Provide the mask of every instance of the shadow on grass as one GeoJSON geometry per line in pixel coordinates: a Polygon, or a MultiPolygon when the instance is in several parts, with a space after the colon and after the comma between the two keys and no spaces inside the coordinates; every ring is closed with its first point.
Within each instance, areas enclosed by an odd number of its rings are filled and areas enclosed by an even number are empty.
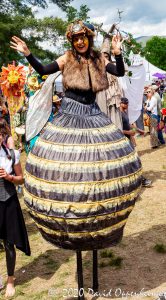
{"type": "MultiPolygon", "coordinates": [[[[146,149],[138,151],[137,150],[139,157],[140,157],[146,154],[150,154],[155,152],[157,155],[158,150],[162,150],[161,149],[160,145],[158,148],[154,149],[146,149]]],[[[163,145],[162,147],[164,147],[163,145]]]]}
{"type": "Polygon", "coordinates": [[[161,171],[158,171],[150,170],[146,172],[143,172],[143,175],[147,178],[151,180],[152,180],[152,183],[153,185],[156,180],[166,180],[166,172],[165,170],[161,171]]]}
{"type": "Polygon", "coordinates": [[[15,275],[19,284],[20,285],[24,284],[37,277],[47,280],[51,279],[51,278],[61,265],[62,264],[69,260],[70,256],[73,256],[73,252],[71,251],[64,250],[60,249],[57,249],[53,250],[48,250],[44,253],[35,258],[29,263],[25,265],[21,268],[17,270],[16,269],[15,275]],[[63,255],[62,253],[63,250],[63,255]]]}
{"type": "MultiPolygon", "coordinates": [[[[99,289],[98,294],[94,295],[91,299],[95,300],[101,297],[108,299],[125,297],[126,293],[129,293],[128,297],[131,296],[131,293],[135,293],[136,297],[141,297],[141,289],[143,298],[143,294],[152,289],[156,288],[164,283],[165,283],[166,273],[166,254],[162,254],[158,253],[154,250],[154,246],[159,242],[165,242],[166,225],[159,225],[157,226],[153,226],[150,230],[138,233],[137,235],[123,237],[122,242],[118,246],[109,248],[114,252],[116,256],[120,255],[123,259],[122,265],[119,269],[119,267],[107,265],[104,268],[98,267],[99,277],[99,289]]],[[[88,294],[88,289],[92,288],[92,251],[88,251],[83,260],[84,276],[84,286],[88,294]]],[[[98,253],[98,266],[105,259],[100,256],[101,249],[98,253]]]]}

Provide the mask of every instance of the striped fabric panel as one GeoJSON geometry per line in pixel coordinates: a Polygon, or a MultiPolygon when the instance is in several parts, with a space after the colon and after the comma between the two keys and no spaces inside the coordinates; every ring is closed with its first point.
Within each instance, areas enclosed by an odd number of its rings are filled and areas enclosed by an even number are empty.
{"type": "Polygon", "coordinates": [[[39,138],[35,146],[32,151],[35,156],[51,160],[60,161],[66,161],[64,162],[71,161],[91,161],[110,160],[125,156],[134,151],[129,142],[127,138],[123,138],[123,139],[115,143],[109,142],[111,143],[91,144],[86,145],[64,144],[60,144],[48,143],[39,138]]]}
{"type": "Polygon", "coordinates": [[[70,233],[89,232],[94,232],[99,230],[102,228],[107,228],[119,223],[124,220],[127,219],[133,208],[133,206],[128,207],[128,208],[118,212],[100,216],[97,216],[89,218],[84,218],[80,219],[76,218],[70,219],[72,218],[59,218],[47,216],[42,215],[31,210],[31,215],[36,222],[38,224],[48,228],[52,230],[58,231],[62,233],[66,232],[70,233]]]}
{"type": "Polygon", "coordinates": [[[138,188],[141,184],[141,177],[140,179],[141,172],[133,177],[133,181],[130,180],[130,178],[126,178],[123,183],[120,178],[119,182],[111,180],[110,182],[100,183],[95,185],[93,182],[93,184],[87,183],[86,185],[76,184],[75,185],[71,184],[61,184],[53,185],[45,184],[42,181],[34,182],[34,178],[30,177],[25,182],[25,186],[28,191],[35,196],[42,198],[53,200],[56,199],[59,201],[78,202],[94,201],[98,201],[99,199],[103,200],[107,198],[116,197],[124,194],[129,193],[138,188]]]}
{"type": "Polygon", "coordinates": [[[108,126],[112,123],[108,117],[107,118],[105,114],[100,113],[93,115],[85,115],[83,111],[82,117],[79,113],[79,115],[75,115],[73,111],[71,113],[67,114],[59,111],[56,115],[52,123],[56,126],[58,127],[71,128],[75,129],[76,128],[84,129],[97,128],[101,128],[107,126],[108,126]]]}
{"type": "Polygon", "coordinates": [[[93,152],[96,149],[103,150],[104,151],[117,149],[117,150],[122,148],[129,144],[129,140],[125,137],[122,137],[116,141],[104,142],[99,143],[99,142],[88,144],[89,143],[82,144],[78,143],[74,143],[74,141],[70,143],[59,143],[43,140],[41,136],[37,141],[37,145],[40,147],[45,147],[47,148],[49,144],[53,150],[57,150],[62,152],[62,150],[64,151],[71,152],[74,150],[75,152],[79,152],[84,150],[93,152]]]}
{"type": "Polygon", "coordinates": [[[97,197],[101,194],[110,195],[106,198],[117,196],[133,190],[139,186],[140,184],[141,169],[136,172],[132,174],[123,177],[113,178],[106,180],[98,181],[94,182],[56,182],[52,181],[52,182],[37,178],[31,175],[26,171],[25,174],[25,186],[29,192],[37,196],[43,198],[56,199],[64,199],[61,201],[66,201],[66,199],[72,199],[78,201],[88,201],[85,199],[92,199],[96,200],[97,197]]]}
{"type": "MultiPolygon", "coordinates": [[[[56,134],[61,133],[79,135],[83,133],[86,134],[89,132],[89,133],[97,136],[101,133],[101,134],[105,134],[109,133],[116,132],[118,131],[117,127],[112,123],[109,124],[109,125],[97,128],[93,127],[94,128],[72,128],[57,126],[55,122],[55,124],[49,122],[48,124],[47,122],[47,128],[52,128],[54,133],[56,134]]],[[[92,116],[91,118],[93,118],[92,116]]]]}
{"type": "Polygon", "coordinates": [[[56,233],[52,234],[44,231],[43,228],[39,227],[38,228],[44,239],[50,243],[56,246],[64,249],[79,250],[83,251],[84,250],[90,250],[108,248],[106,247],[114,246],[119,243],[122,238],[123,234],[123,230],[125,225],[125,223],[120,227],[116,229],[115,227],[111,232],[110,231],[107,235],[105,234],[104,236],[100,234],[100,235],[96,234],[96,236],[92,236],[90,235],[85,237],[79,236],[73,238],[72,236],[62,235],[56,235],[56,233]]]}
{"type": "Polygon", "coordinates": [[[99,109],[96,104],[88,105],[84,105],[66,97],[62,102],[62,109],[55,117],[52,123],[47,124],[43,130],[32,151],[28,157],[25,174],[25,185],[24,194],[25,202],[29,209],[32,217],[36,223],[41,233],[46,240],[57,246],[69,249],[73,249],[88,250],[104,248],[116,243],[121,239],[126,221],[134,206],[140,190],[141,182],[141,164],[139,159],[128,140],[110,121],[99,109]]]}
{"type": "Polygon", "coordinates": [[[97,190],[100,191],[105,190],[105,191],[113,189],[114,189],[116,185],[116,188],[121,187],[131,184],[136,181],[140,177],[142,172],[141,173],[142,168],[141,168],[135,172],[128,175],[122,176],[117,177],[119,178],[111,178],[103,180],[97,181],[92,181],[71,182],[64,182],[66,181],[61,182],[53,181],[49,181],[39,178],[38,178],[31,174],[26,171],[25,172],[25,178],[26,182],[35,186],[35,187],[42,188],[42,187],[47,191],[63,192],[65,190],[68,192],[74,191],[72,192],[76,193],[78,192],[78,188],[79,186],[79,191],[80,193],[87,192],[89,193],[89,189],[97,190]]]}
{"type": "Polygon", "coordinates": [[[78,232],[74,233],[66,232],[60,232],[53,230],[49,229],[42,225],[36,223],[36,224],[44,238],[48,241],[60,247],[62,247],[68,249],[73,249],[89,250],[96,249],[96,245],[98,245],[98,249],[107,247],[111,245],[112,244],[114,245],[120,241],[122,237],[123,233],[123,229],[126,223],[127,219],[126,219],[116,224],[111,226],[97,231],[91,232],[78,232]]]}
{"type": "Polygon", "coordinates": [[[56,161],[44,158],[41,159],[41,158],[31,153],[30,152],[27,159],[27,163],[36,165],[37,167],[42,166],[43,168],[47,168],[50,170],[59,169],[59,167],[61,171],[65,169],[65,171],[71,171],[77,169],[83,171],[81,172],[86,172],[90,170],[95,171],[102,167],[104,169],[110,169],[118,167],[116,166],[124,165],[131,162],[138,160],[138,156],[136,152],[132,151],[134,152],[131,152],[127,155],[123,157],[119,157],[115,159],[107,160],[103,160],[91,162],[87,161],[81,162],[83,161],[72,161],[68,162],[64,161],[56,161]]]}
{"type": "MultiPolygon", "coordinates": [[[[80,239],[81,237],[92,236],[92,237],[96,235],[96,231],[80,232],[71,232],[73,233],[65,232],[55,231],[48,228],[42,225],[37,224],[40,229],[41,227],[44,231],[53,235],[64,235],[68,236],[69,235],[74,238],[78,238],[80,239]]],[[[100,234],[104,236],[105,235],[106,235],[112,231],[112,230],[120,228],[120,227],[125,225],[126,221],[126,219],[117,224],[111,225],[113,226],[107,227],[102,229],[97,232],[100,237],[100,234]]]]}
{"type": "Polygon", "coordinates": [[[96,216],[114,212],[125,209],[130,206],[132,206],[134,202],[140,191],[140,186],[138,189],[131,192],[125,195],[122,195],[118,197],[108,198],[103,200],[101,199],[95,202],[90,201],[84,202],[71,202],[54,200],[46,199],[42,199],[33,195],[33,194],[29,193],[25,187],[24,190],[24,195],[25,201],[29,208],[39,213],[44,214],[48,216],[55,216],[61,218],[65,217],[66,218],[73,218],[77,217],[78,218],[96,216]]]}
{"type": "Polygon", "coordinates": [[[77,144],[85,144],[83,143],[89,144],[98,142],[102,142],[102,143],[106,142],[119,140],[123,138],[122,132],[116,128],[114,124],[112,123],[111,125],[99,128],[81,129],[76,130],[72,128],[68,128],[58,127],[54,125],[50,122],[44,129],[42,135],[42,140],[49,140],[49,142],[64,143],[70,143],[73,141],[77,142],[77,144]],[[96,140],[97,137],[97,142],[96,140]]]}
{"type": "Polygon", "coordinates": [[[97,181],[104,180],[108,178],[116,178],[127,175],[132,174],[135,170],[140,168],[141,166],[140,162],[137,158],[137,153],[131,153],[124,157],[113,160],[108,161],[88,162],[68,162],[70,163],[42,159],[31,154],[29,155],[26,166],[26,171],[36,177],[41,178],[48,181],[54,181],[58,182],[65,181],[71,182],[84,181],[97,181]]]}

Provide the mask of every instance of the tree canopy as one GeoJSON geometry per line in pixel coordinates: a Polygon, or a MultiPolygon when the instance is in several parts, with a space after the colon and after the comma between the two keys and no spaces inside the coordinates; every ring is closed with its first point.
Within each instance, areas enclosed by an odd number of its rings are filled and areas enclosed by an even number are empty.
{"type": "MultiPolygon", "coordinates": [[[[46,8],[48,3],[44,0],[30,0],[26,1],[22,0],[1,0],[0,5],[0,66],[3,64],[11,63],[13,60],[23,62],[25,58],[20,54],[12,50],[9,45],[12,36],[16,35],[25,40],[32,51],[36,55],[41,59],[47,58],[47,62],[56,58],[57,55],[51,51],[43,49],[40,43],[44,41],[50,44],[55,45],[56,42],[64,36],[65,30],[68,23],[57,17],[55,18],[50,17],[50,18],[37,19],[34,14],[32,10],[32,5],[37,5],[46,8]]],[[[51,2],[57,5],[62,9],[66,10],[72,0],[51,0],[51,2]]]]}
{"type": "Polygon", "coordinates": [[[76,19],[80,19],[85,21],[89,20],[88,12],[91,10],[86,6],[88,5],[81,5],[79,11],[73,7],[72,6],[68,6],[66,10],[67,22],[69,22],[69,23],[75,20],[76,19]]]}
{"type": "Polygon", "coordinates": [[[145,58],[151,63],[161,69],[165,71],[166,71],[166,38],[162,37],[154,36],[153,38],[148,41],[147,41],[146,45],[144,49],[145,54],[145,58]]]}
{"type": "MultiPolygon", "coordinates": [[[[14,12],[19,12],[19,13],[23,12],[27,10],[31,10],[31,7],[34,6],[38,6],[43,8],[47,8],[48,6],[48,1],[44,0],[1,0],[0,5],[0,12],[9,13],[14,12]]],[[[50,0],[49,2],[55,4],[64,11],[66,11],[66,10],[69,5],[73,0],[50,0]]]]}
{"type": "Polygon", "coordinates": [[[27,44],[31,50],[40,60],[45,60],[45,64],[54,59],[63,52],[62,50],[67,44],[65,41],[65,34],[67,25],[72,21],[79,18],[87,21],[89,19],[88,14],[90,9],[85,5],[81,5],[79,10],[76,9],[69,4],[74,0],[50,0],[51,3],[55,4],[65,12],[66,16],[65,20],[58,17],[46,17],[42,19],[36,18],[36,17],[32,10],[33,6],[38,6],[46,9],[48,5],[48,1],[42,0],[1,0],[0,5],[0,65],[10,63],[14,60],[26,63],[24,56],[12,50],[9,45],[12,36],[14,35],[18,36],[24,40],[27,44]],[[56,46],[56,53],[49,50],[44,50],[42,46],[43,41],[47,47],[52,46],[56,46]]]}
{"type": "MultiPolygon", "coordinates": [[[[85,21],[89,21],[89,17],[88,14],[90,10],[86,5],[81,5],[79,10],[70,5],[73,0],[49,0],[49,2],[54,4],[64,11],[66,16],[64,19],[57,17],[46,17],[42,19],[36,18],[35,14],[32,9],[35,6],[45,9],[48,7],[48,0],[0,0],[0,65],[10,63],[14,60],[26,63],[25,62],[24,56],[12,50],[9,45],[12,36],[16,35],[25,40],[32,52],[40,59],[47,63],[53,60],[64,51],[64,48],[68,46],[64,38],[67,25],[76,19],[81,19],[85,21]],[[43,41],[47,47],[51,46],[55,46],[56,51],[44,50],[43,47],[43,41]]],[[[166,71],[166,39],[155,36],[150,40],[147,43],[145,48],[135,41],[131,34],[129,34],[129,39],[124,42],[125,48],[125,61],[129,63],[128,57],[131,50],[135,53],[140,53],[145,56],[147,60],[156,66],[166,71]]]]}

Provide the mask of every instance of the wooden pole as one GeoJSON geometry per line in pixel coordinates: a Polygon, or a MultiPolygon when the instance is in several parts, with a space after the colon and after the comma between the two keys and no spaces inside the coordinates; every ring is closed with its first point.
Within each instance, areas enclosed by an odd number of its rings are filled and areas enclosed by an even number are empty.
{"type": "Polygon", "coordinates": [[[81,251],[76,251],[77,257],[77,268],[78,284],[78,300],[83,300],[85,299],[84,296],[83,278],[83,274],[82,261],[82,255],[81,251]]]}
{"type": "Polygon", "coordinates": [[[93,291],[96,292],[98,291],[98,285],[99,287],[98,280],[98,259],[97,250],[93,250],[93,291]]]}

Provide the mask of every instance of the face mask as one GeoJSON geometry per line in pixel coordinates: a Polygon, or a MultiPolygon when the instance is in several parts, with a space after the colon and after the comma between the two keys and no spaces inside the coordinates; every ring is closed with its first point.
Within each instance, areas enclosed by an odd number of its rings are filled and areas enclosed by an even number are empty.
{"type": "Polygon", "coordinates": [[[78,46],[81,40],[82,44],[83,42],[86,47],[89,43],[89,42],[88,38],[84,35],[80,35],[78,36],[74,36],[73,39],[73,44],[74,46],[78,46]]]}

